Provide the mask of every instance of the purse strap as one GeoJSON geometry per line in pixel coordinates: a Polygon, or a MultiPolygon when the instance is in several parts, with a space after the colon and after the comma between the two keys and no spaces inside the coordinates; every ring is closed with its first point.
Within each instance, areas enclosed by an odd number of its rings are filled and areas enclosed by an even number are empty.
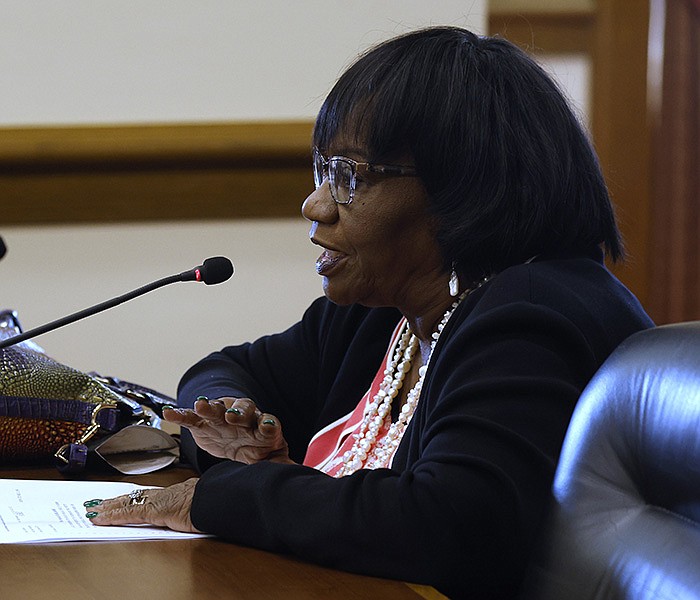
{"type": "Polygon", "coordinates": [[[83,472],[86,466],[88,455],[88,448],[86,444],[82,443],[71,443],[63,446],[54,454],[54,465],[59,472],[69,475],[74,475],[83,472]]]}
{"type": "MultiPolygon", "coordinates": [[[[80,438],[59,448],[54,455],[54,465],[63,474],[77,474],[84,470],[88,455],[88,442],[98,433],[111,433],[119,430],[123,425],[122,414],[117,403],[109,402],[101,403],[87,402],[79,400],[57,399],[13,396],[0,394],[0,417],[9,417],[67,421],[86,425],[86,429],[80,438]]],[[[126,406],[133,417],[133,401],[126,401],[126,406]]]]}
{"type": "Polygon", "coordinates": [[[83,471],[86,465],[88,454],[88,448],[87,444],[101,429],[99,422],[100,414],[109,411],[113,410],[110,404],[99,404],[94,406],[91,416],[91,420],[88,427],[80,438],[74,442],[66,444],[57,450],[54,455],[54,463],[56,468],[61,472],[67,474],[75,474],[83,471]]]}
{"type": "MultiPolygon", "coordinates": [[[[0,394],[0,416],[33,419],[56,420],[66,421],[91,425],[95,409],[98,404],[77,400],[24,397],[0,394]]],[[[120,411],[116,405],[99,411],[96,416],[97,422],[100,429],[109,432],[119,429],[119,424],[120,411]]]]}

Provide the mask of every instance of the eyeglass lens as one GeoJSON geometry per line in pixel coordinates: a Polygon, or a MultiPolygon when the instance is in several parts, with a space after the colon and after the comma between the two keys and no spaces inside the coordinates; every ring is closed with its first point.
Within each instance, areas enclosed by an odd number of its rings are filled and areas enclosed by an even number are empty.
{"type": "Polygon", "coordinates": [[[320,153],[314,152],[314,176],[315,184],[317,188],[321,186],[327,173],[331,192],[334,200],[338,203],[348,203],[351,198],[351,190],[353,186],[354,170],[352,163],[341,158],[333,157],[326,162],[320,153]]]}
{"type": "Polygon", "coordinates": [[[313,164],[314,182],[317,189],[322,185],[325,175],[325,162],[323,158],[317,150],[313,154],[313,164]]]}

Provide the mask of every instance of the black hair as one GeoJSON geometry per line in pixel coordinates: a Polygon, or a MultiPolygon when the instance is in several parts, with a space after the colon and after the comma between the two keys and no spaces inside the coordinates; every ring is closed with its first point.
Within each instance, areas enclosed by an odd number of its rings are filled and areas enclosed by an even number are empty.
{"type": "Polygon", "coordinates": [[[585,132],[558,86],[533,59],[512,43],[498,37],[482,37],[457,27],[431,27],[393,38],[367,51],[342,74],[323,104],[314,127],[314,144],[324,152],[339,133],[354,136],[368,153],[367,161],[378,162],[408,154],[412,156],[438,224],[438,240],[447,267],[454,261],[465,274],[476,277],[493,273],[538,254],[587,251],[601,243],[613,261],[622,257],[623,251],[611,201],[594,151],[585,132]]]}

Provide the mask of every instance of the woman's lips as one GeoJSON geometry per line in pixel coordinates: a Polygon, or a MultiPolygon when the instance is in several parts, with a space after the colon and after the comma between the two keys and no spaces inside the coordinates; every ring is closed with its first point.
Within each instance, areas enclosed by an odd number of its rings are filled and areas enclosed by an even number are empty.
{"type": "Polygon", "coordinates": [[[334,251],[326,249],[319,257],[316,262],[316,270],[319,275],[328,275],[343,258],[344,254],[334,251]]]}

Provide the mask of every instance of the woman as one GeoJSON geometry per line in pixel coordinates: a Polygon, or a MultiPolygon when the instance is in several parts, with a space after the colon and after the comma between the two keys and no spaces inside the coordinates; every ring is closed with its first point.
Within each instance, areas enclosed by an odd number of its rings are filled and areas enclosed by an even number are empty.
{"type": "Polygon", "coordinates": [[[198,447],[191,453],[202,477],[136,498],[118,497],[89,509],[94,524],[149,523],[212,533],[234,542],[282,552],[341,569],[428,584],[453,597],[504,598],[516,595],[541,522],[560,447],[577,397],[601,363],[625,337],[652,324],[634,297],[604,268],[602,246],[614,261],[623,254],[611,205],[593,150],[559,90],[535,63],[511,43],[444,26],[417,31],[383,43],[365,54],[341,76],[322,107],[315,126],[313,163],[316,187],[301,209],[311,224],[310,239],[322,249],[316,264],[326,296],[312,304],[300,322],[283,333],[212,354],[187,371],[178,390],[181,409],[163,411],[166,419],[187,427],[198,447]]]}

